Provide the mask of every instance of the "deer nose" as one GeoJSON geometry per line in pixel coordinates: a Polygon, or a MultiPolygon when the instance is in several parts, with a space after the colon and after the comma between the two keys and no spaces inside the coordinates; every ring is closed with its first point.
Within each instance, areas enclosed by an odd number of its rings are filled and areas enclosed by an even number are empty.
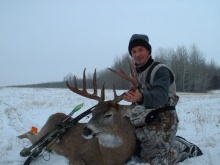
{"type": "Polygon", "coordinates": [[[92,132],[91,128],[90,130],[86,125],[83,130],[83,133],[82,133],[84,137],[86,137],[91,136],[92,132]]]}

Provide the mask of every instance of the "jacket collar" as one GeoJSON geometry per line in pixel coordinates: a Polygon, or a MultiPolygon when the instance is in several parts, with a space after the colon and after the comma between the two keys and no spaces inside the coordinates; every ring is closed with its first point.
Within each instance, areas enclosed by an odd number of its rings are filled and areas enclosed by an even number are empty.
{"type": "Polygon", "coordinates": [[[139,73],[139,74],[148,68],[154,61],[151,56],[150,57],[144,65],[140,66],[138,66],[135,62],[135,65],[137,73],[139,73]]]}

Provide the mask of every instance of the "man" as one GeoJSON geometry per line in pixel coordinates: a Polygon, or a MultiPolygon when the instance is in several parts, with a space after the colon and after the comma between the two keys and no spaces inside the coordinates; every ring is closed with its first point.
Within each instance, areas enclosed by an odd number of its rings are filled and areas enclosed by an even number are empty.
{"type": "Polygon", "coordinates": [[[202,155],[201,150],[195,145],[176,135],[178,124],[178,119],[175,107],[179,99],[176,93],[175,77],[172,71],[164,64],[159,63],[153,60],[151,53],[152,49],[147,35],[139,34],[133,34],[129,42],[128,50],[134,61],[136,66],[136,70],[138,74],[139,88],[135,91],[130,90],[124,94],[124,100],[130,102],[135,103],[137,106],[127,114],[131,121],[135,126],[137,139],[140,143],[141,150],[140,155],[142,160],[153,165],[170,165],[182,161],[187,158],[202,155]]]}

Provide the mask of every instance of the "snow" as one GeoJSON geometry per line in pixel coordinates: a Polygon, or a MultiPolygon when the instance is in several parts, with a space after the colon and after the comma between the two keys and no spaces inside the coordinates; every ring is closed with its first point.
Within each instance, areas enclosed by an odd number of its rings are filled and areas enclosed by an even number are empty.
{"type": "MultiPolygon", "coordinates": [[[[20,156],[19,154],[22,149],[31,145],[29,141],[24,139],[21,140],[16,137],[30,130],[33,125],[40,129],[44,124],[49,116],[57,112],[63,112],[67,114],[79,103],[84,103],[84,105],[80,111],[76,112],[73,116],[74,117],[96,104],[97,101],[88,99],[75,94],[68,89],[56,89],[34,88],[11,88],[1,87],[0,92],[0,165],[19,165],[23,164],[26,158],[20,156]]],[[[180,122],[177,134],[198,145],[203,151],[204,155],[194,158],[188,159],[178,164],[179,165],[218,165],[220,161],[220,91],[212,91],[208,93],[178,93],[180,100],[177,109],[180,122]]],[[[68,165],[68,160],[64,157],[57,154],[45,155],[45,159],[49,159],[49,161],[41,160],[36,164],[43,165],[49,164],[58,165],[68,165]]],[[[113,94],[112,90],[106,90],[106,100],[113,99],[113,94]]],[[[127,164],[129,165],[133,164],[144,165],[144,163],[138,163],[134,158],[127,164]]],[[[87,122],[90,118],[84,118],[79,122],[87,122]]],[[[120,104],[127,104],[124,100],[120,104]]],[[[118,94],[124,92],[119,90],[118,94]]]]}

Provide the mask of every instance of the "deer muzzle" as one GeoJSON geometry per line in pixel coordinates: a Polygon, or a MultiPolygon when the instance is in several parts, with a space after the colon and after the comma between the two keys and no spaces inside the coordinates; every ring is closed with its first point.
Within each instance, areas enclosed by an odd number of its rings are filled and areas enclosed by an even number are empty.
{"type": "Polygon", "coordinates": [[[83,133],[82,134],[85,139],[89,139],[93,138],[93,133],[92,135],[93,131],[91,129],[86,126],[85,126],[83,130],[83,133]]]}

